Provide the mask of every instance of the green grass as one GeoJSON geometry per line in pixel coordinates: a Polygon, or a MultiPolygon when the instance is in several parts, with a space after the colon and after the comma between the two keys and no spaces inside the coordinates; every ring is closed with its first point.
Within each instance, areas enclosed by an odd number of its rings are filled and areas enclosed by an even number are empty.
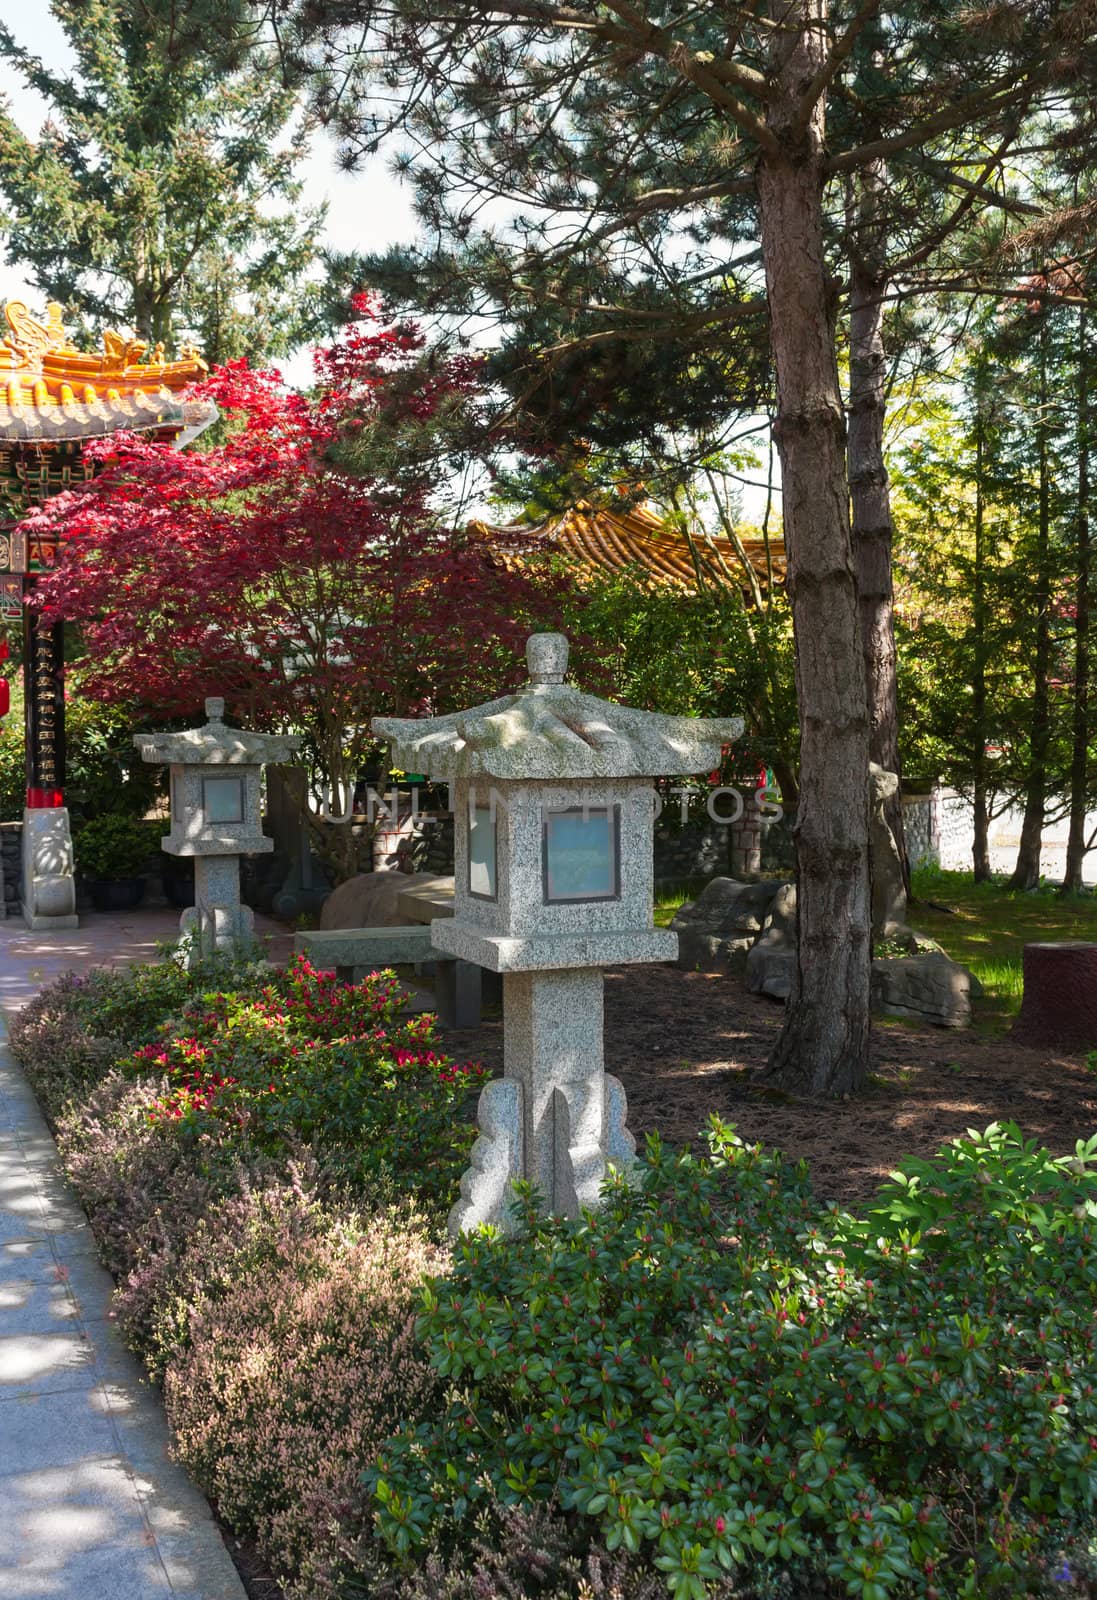
{"type": "Polygon", "coordinates": [[[921,868],[914,875],[915,903],[910,907],[910,924],[938,941],[951,957],[970,969],[981,982],[986,993],[976,1012],[980,1019],[996,1026],[1011,1021],[1021,1004],[1023,946],[1028,943],[1067,940],[1097,940],[1097,895],[1062,896],[1052,887],[1032,893],[1011,892],[1001,878],[976,886],[970,874],[921,868]]]}

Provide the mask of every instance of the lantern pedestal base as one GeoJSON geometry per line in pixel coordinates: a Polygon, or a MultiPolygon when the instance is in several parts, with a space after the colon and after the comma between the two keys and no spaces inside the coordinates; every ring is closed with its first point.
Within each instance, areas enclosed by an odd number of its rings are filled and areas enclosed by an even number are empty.
{"type": "Polygon", "coordinates": [[[504,977],[504,1077],[485,1086],[478,1108],[480,1134],[461,1185],[461,1199],[450,1213],[449,1228],[453,1235],[487,1222],[507,1232],[515,1226],[510,1212],[513,1180],[522,1179],[536,1185],[549,1212],[572,1217],[597,1204],[608,1164],[624,1171],[635,1157],[635,1140],[626,1127],[627,1108],[623,1086],[603,1068],[603,980],[600,968],[542,972],[507,972],[504,977]]]}
{"type": "Polygon", "coordinates": [[[205,856],[195,856],[195,905],[186,909],[180,919],[180,934],[183,941],[182,960],[189,969],[216,955],[242,955],[254,941],[254,917],[251,909],[241,904],[239,894],[239,857],[223,855],[205,856]]]}
{"type": "Polygon", "coordinates": [[[66,807],[25,808],[22,836],[23,895],[21,913],[26,926],[33,931],[63,930],[77,928],[74,867],[69,815],[66,807]]]}

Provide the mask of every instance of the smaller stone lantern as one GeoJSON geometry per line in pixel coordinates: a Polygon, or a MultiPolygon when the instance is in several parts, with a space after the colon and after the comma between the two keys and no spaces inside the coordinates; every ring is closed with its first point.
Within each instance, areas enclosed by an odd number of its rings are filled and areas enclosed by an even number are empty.
{"type": "Polygon", "coordinates": [[[228,953],[245,948],[253,939],[253,912],[240,901],[239,856],[273,851],[274,845],[261,828],[261,773],[265,763],[289,763],[301,741],[295,737],[265,735],[223,725],[224,699],[211,697],[204,702],[208,721],[203,727],[182,732],[134,735],[134,742],[144,761],[170,766],[171,830],[161,841],[164,852],[195,860],[195,904],[182,913],[179,930],[188,941],[187,960],[191,965],[215,953],[228,953]]]}
{"type": "Polygon", "coordinates": [[[675,959],[678,935],[653,928],[654,777],[706,773],[720,765],[722,747],[742,734],[742,721],[663,716],[607,702],[565,684],[569,641],[561,634],[540,634],[527,641],[528,683],[515,694],[462,713],[422,720],[373,719],[374,732],[391,740],[394,765],[449,781],[455,828],[454,917],[430,923],[434,948],[504,975],[504,1077],[487,1085],[479,1103],[479,1137],[449,1224],[454,1233],[485,1222],[508,1228],[514,1178],[535,1182],[550,1211],[570,1216],[596,1203],[608,1163],[623,1168],[634,1154],[622,1085],[603,1071],[603,966],[675,959]]]}

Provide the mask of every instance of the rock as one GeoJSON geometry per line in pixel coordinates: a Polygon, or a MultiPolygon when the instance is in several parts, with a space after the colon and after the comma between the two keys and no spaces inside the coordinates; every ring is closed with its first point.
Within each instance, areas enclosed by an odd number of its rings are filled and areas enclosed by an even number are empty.
{"type": "Polygon", "coordinates": [[[681,906],[671,924],[671,930],[679,935],[678,965],[687,970],[710,970],[723,967],[741,971],[757,935],[761,930],[780,884],[776,880],[747,884],[728,877],[717,877],[708,884],[696,900],[681,906]]]}
{"type": "Polygon", "coordinates": [[[326,930],[404,925],[405,920],[396,908],[397,895],[414,886],[432,880],[435,875],[428,872],[406,874],[394,871],[381,871],[360,874],[339,886],[325,901],[321,911],[320,928],[326,930]]]}
{"type": "Polygon", "coordinates": [[[790,996],[795,970],[796,936],[796,886],[792,883],[780,883],[775,893],[759,939],[746,958],[747,987],[750,992],[783,1001],[790,996]]]}
{"type": "Polygon", "coordinates": [[[784,948],[766,949],[756,946],[747,957],[747,987],[750,992],[783,1002],[787,1001],[791,993],[795,972],[795,952],[784,948]]]}
{"type": "Polygon", "coordinates": [[[940,950],[927,953],[897,958],[875,959],[872,964],[872,1002],[874,1009],[890,1015],[909,1018],[941,1027],[965,1027],[970,1023],[973,980],[965,968],[954,962],[940,950]]]}

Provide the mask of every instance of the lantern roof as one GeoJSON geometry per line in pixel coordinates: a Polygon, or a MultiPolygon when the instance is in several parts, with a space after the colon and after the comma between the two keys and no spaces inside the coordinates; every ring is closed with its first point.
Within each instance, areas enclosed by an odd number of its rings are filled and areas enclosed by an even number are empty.
{"type": "Polygon", "coordinates": [[[134,735],[133,741],[145,762],[166,764],[251,765],[291,762],[302,741],[296,736],[270,735],[226,726],[223,722],[224,702],[221,697],[210,697],[204,702],[208,720],[204,726],[184,731],[134,735]]]}
{"type": "Polygon", "coordinates": [[[442,779],[483,776],[499,779],[581,779],[686,775],[711,771],[720,764],[723,746],[742,736],[743,722],[740,718],[712,719],[664,715],[627,707],[584,693],[564,683],[569,649],[567,637],[557,633],[532,634],[525,647],[530,681],[515,693],[463,712],[426,719],[374,718],[372,731],[391,741],[394,765],[442,779]]]}
{"type": "Polygon", "coordinates": [[[67,338],[59,303],[49,304],[45,322],[33,317],[24,303],[13,299],[3,307],[8,333],[0,343],[0,442],[85,440],[123,430],[142,431],[166,429],[192,437],[218,415],[212,402],[185,400],[182,393],[209,370],[195,347],[185,344],[177,361],[165,361],[163,346],[158,344],[147,359],[147,343],[112,331],[104,334],[102,352],[81,353],[67,338]]]}

